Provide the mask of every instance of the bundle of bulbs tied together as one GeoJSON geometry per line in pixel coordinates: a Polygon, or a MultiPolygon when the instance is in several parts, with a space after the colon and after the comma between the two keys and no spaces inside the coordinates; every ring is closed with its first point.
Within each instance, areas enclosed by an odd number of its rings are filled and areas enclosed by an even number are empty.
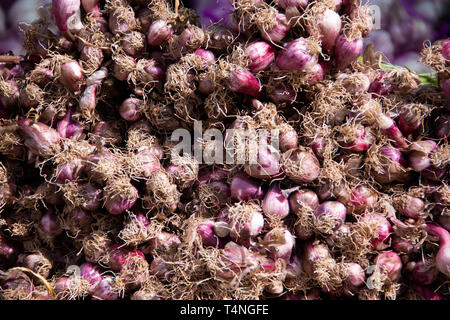
{"type": "MultiPolygon", "coordinates": [[[[1,55],[0,73],[0,299],[359,299],[446,299],[449,295],[450,259],[448,162],[450,50],[449,39],[424,47],[422,61],[437,71],[437,83],[421,84],[421,77],[404,68],[381,64],[380,56],[368,48],[363,52],[362,40],[373,28],[369,8],[354,0],[233,0],[234,29],[217,24],[205,29],[197,26],[195,13],[177,1],[151,0],[56,0],[40,9],[41,19],[24,27],[26,56],[1,55]],[[180,127],[192,131],[196,121],[202,121],[202,129],[239,129],[243,132],[279,132],[279,150],[257,149],[257,161],[241,164],[200,164],[193,156],[172,154],[175,143],[169,134],[180,127]]],[[[203,152],[222,152],[231,146],[205,140],[192,142],[201,145],[203,152]]],[[[232,143],[246,141],[245,154],[256,147],[248,136],[236,136],[232,143]]],[[[267,134],[262,139],[269,143],[274,137],[267,134]]]]}

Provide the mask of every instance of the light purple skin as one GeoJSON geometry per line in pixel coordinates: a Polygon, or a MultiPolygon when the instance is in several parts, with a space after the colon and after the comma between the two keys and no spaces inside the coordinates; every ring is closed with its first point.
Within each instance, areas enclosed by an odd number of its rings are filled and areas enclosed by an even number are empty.
{"type": "Polygon", "coordinates": [[[249,44],[246,48],[244,52],[249,57],[251,62],[249,66],[249,70],[253,73],[265,70],[274,60],[275,56],[275,51],[276,53],[275,47],[263,41],[257,41],[249,44]]]}
{"type": "Polygon", "coordinates": [[[268,217],[273,217],[284,218],[288,216],[290,211],[289,202],[287,198],[283,195],[281,191],[279,182],[274,182],[267,192],[263,200],[262,207],[264,214],[268,217]]]}
{"type": "Polygon", "coordinates": [[[290,26],[285,15],[281,13],[280,13],[276,16],[275,21],[276,23],[274,27],[270,30],[265,30],[261,27],[259,28],[262,38],[268,42],[274,43],[278,43],[282,41],[286,36],[290,30],[290,26]]]}
{"type": "Polygon", "coordinates": [[[158,65],[157,64],[155,60],[149,60],[150,64],[143,69],[147,72],[146,73],[140,80],[144,82],[149,82],[157,80],[160,81],[164,81],[166,76],[166,74],[164,70],[158,65]]]}
{"type": "Polygon", "coordinates": [[[104,58],[103,52],[101,49],[90,46],[84,45],[81,50],[80,55],[80,60],[87,62],[88,62],[92,59],[94,59],[98,60],[99,65],[103,62],[104,58]]]}
{"type": "Polygon", "coordinates": [[[325,74],[325,71],[322,64],[318,63],[314,65],[307,71],[313,76],[310,76],[309,80],[309,84],[312,85],[316,84],[317,83],[321,80],[322,80],[325,74]]]}
{"type": "Polygon", "coordinates": [[[123,50],[124,50],[127,55],[132,56],[136,56],[136,55],[144,53],[146,49],[146,36],[142,33],[135,31],[135,32],[124,35],[124,36],[121,41],[123,50]],[[139,41],[139,43],[137,46],[133,46],[132,47],[131,42],[133,38],[133,41],[139,41]]]}
{"type": "Polygon", "coordinates": [[[125,120],[130,122],[134,122],[142,118],[142,114],[139,110],[142,103],[142,101],[136,98],[128,98],[120,105],[119,109],[119,113],[121,117],[125,120]]]}
{"type": "Polygon", "coordinates": [[[306,39],[302,38],[298,38],[290,42],[278,55],[276,59],[276,66],[282,70],[286,70],[307,71],[312,67],[317,64],[318,60],[317,56],[310,53],[306,39]]]}
{"type": "Polygon", "coordinates": [[[119,17],[120,13],[116,10],[113,9],[113,11],[109,13],[109,17],[108,24],[110,32],[114,34],[114,35],[121,34],[125,34],[131,32],[136,26],[136,21],[134,16],[127,17],[127,18],[126,22],[122,17],[119,17]]]}
{"type": "Polygon", "coordinates": [[[86,211],[80,208],[76,208],[72,210],[70,214],[74,216],[74,219],[79,229],[83,230],[90,231],[90,227],[93,221],[93,220],[90,214],[86,211]]]}
{"type": "Polygon", "coordinates": [[[102,206],[102,201],[103,191],[92,184],[90,183],[87,183],[80,185],[80,195],[85,201],[82,206],[82,208],[88,211],[94,211],[98,209],[102,206]]]}
{"type": "Polygon", "coordinates": [[[448,277],[450,277],[450,233],[445,229],[435,223],[428,222],[427,224],[426,231],[430,234],[438,237],[440,245],[437,253],[435,257],[435,264],[438,270],[442,273],[448,277]]]}
{"type": "Polygon", "coordinates": [[[97,105],[96,92],[99,85],[95,84],[94,84],[85,88],[79,102],[79,107],[81,111],[87,114],[92,114],[95,109],[97,105]]]}
{"type": "Polygon", "coordinates": [[[58,166],[56,175],[59,181],[61,182],[70,181],[74,181],[80,177],[83,173],[86,167],[85,166],[80,158],[73,158],[58,166]]]}
{"type": "Polygon", "coordinates": [[[317,137],[311,142],[310,146],[312,150],[316,156],[319,160],[323,160],[324,158],[323,154],[325,150],[326,144],[326,139],[321,137],[317,137]]]}
{"type": "Polygon", "coordinates": [[[227,209],[223,209],[217,216],[218,221],[224,221],[230,225],[234,225],[235,229],[230,230],[230,237],[236,242],[245,246],[248,244],[248,240],[260,234],[263,228],[264,224],[264,218],[262,214],[258,211],[254,211],[251,218],[249,222],[245,223],[235,222],[230,219],[227,209]]]}
{"type": "Polygon", "coordinates": [[[289,198],[289,205],[292,212],[296,214],[300,212],[300,210],[304,207],[314,210],[319,206],[319,199],[316,193],[311,190],[305,189],[300,189],[291,194],[289,198]]]}
{"type": "Polygon", "coordinates": [[[388,278],[394,282],[396,282],[401,278],[402,262],[400,256],[396,253],[392,251],[386,251],[378,254],[374,261],[374,265],[381,269],[384,269],[387,273],[388,278]]]}
{"type": "Polygon", "coordinates": [[[261,90],[260,84],[257,78],[249,71],[242,68],[237,68],[231,72],[227,80],[229,90],[238,93],[246,94],[251,96],[258,99],[261,95],[260,89],[261,90]]]}
{"type": "Polygon", "coordinates": [[[418,142],[418,143],[423,151],[428,154],[424,155],[422,153],[418,154],[414,152],[413,154],[409,156],[408,160],[410,165],[413,170],[417,172],[421,172],[426,169],[432,165],[430,158],[429,160],[429,155],[435,150],[439,147],[438,146],[434,141],[430,140],[425,140],[418,142]]]}
{"type": "Polygon", "coordinates": [[[63,33],[69,31],[68,23],[70,19],[71,21],[75,15],[79,14],[80,4],[81,6],[80,0],[52,0],[52,10],[56,25],[62,34],[63,33]]]}
{"type": "Polygon", "coordinates": [[[116,300],[119,298],[119,294],[114,290],[113,289],[114,278],[111,276],[104,276],[102,279],[96,286],[92,293],[91,292],[93,300],[116,300]]]}
{"type": "Polygon", "coordinates": [[[401,166],[406,168],[407,167],[407,163],[406,160],[403,155],[398,149],[387,146],[385,146],[380,149],[380,153],[385,156],[389,157],[392,161],[399,163],[401,166]]]}
{"type": "Polygon", "coordinates": [[[318,21],[317,21],[320,32],[321,45],[324,50],[328,52],[332,51],[335,45],[336,40],[340,33],[342,26],[341,16],[337,12],[330,9],[327,9],[317,17],[318,21]]]}
{"type": "Polygon", "coordinates": [[[136,188],[132,185],[130,183],[129,188],[132,189],[133,194],[131,198],[125,197],[119,194],[116,194],[111,197],[107,196],[104,203],[106,208],[108,212],[114,215],[119,215],[132,208],[138,198],[138,192],[136,188]]]}
{"type": "Polygon", "coordinates": [[[341,145],[345,148],[353,152],[362,153],[367,151],[371,145],[373,141],[373,137],[369,134],[368,135],[364,126],[358,125],[356,128],[356,135],[354,140],[350,142],[347,143],[341,142],[341,145]]]}
{"type": "Polygon", "coordinates": [[[231,187],[230,185],[232,199],[236,201],[242,201],[261,200],[264,196],[264,192],[261,187],[260,183],[246,174],[244,173],[237,173],[233,178],[231,182],[231,187]]]}
{"type": "Polygon", "coordinates": [[[49,209],[42,217],[40,221],[40,223],[43,229],[46,233],[48,235],[51,237],[55,237],[59,235],[63,232],[63,229],[62,229],[58,219],[53,210],[54,209],[49,209]]]}
{"type": "Polygon", "coordinates": [[[60,83],[69,90],[73,92],[77,92],[81,90],[83,84],[84,78],[83,72],[81,66],[77,61],[73,60],[62,64],[61,67],[61,75],[59,79],[60,83]]]}
{"type": "Polygon", "coordinates": [[[450,63],[450,39],[447,39],[443,41],[442,46],[441,53],[443,57],[447,60],[449,60],[447,63],[447,66],[450,63]]]}
{"type": "Polygon", "coordinates": [[[173,32],[172,28],[168,25],[166,21],[160,20],[155,20],[150,26],[148,30],[147,37],[147,41],[148,45],[153,47],[161,45],[163,43],[168,40],[173,36],[173,32]]]}
{"type": "Polygon", "coordinates": [[[335,45],[335,51],[336,67],[338,71],[342,71],[346,68],[352,63],[362,54],[363,50],[363,39],[357,39],[352,41],[348,41],[345,35],[341,34],[341,35],[337,37],[335,45]]]}
{"type": "Polygon", "coordinates": [[[102,271],[99,266],[89,262],[86,262],[80,266],[80,273],[81,277],[88,281],[91,285],[90,289],[88,290],[92,293],[95,289],[95,286],[99,283],[101,282],[102,278],[101,273],[102,275],[102,271]]]}
{"type": "Polygon", "coordinates": [[[33,123],[28,119],[22,119],[18,121],[19,128],[20,126],[20,131],[24,138],[24,144],[28,149],[32,153],[38,156],[51,156],[53,148],[60,143],[61,138],[58,132],[54,129],[44,124],[39,122],[33,123]]]}
{"type": "Polygon", "coordinates": [[[291,104],[295,102],[296,98],[296,94],[294,90],[290,87],[287,87],[283,85],[278,87],[267,95],[270,100],[276,104],[280,104],[284,103],[291,104]]]}
{"type": "Polygon", "coordinates": [[[420,219],[424,213],[425,205],[424,201],[422,199],[408,195],[403,204],[399,209],[400,212],[406,216],[410,218],[416,219],[420,219]]]}
{"type": "Polygon", "coordinates": [[[320,165],[318,160],[312,152],[305,150],[301,147],[289,150],[283,153],[283,158],[290,161],[285,163],[285,167],[289,162],[292,162],[297,166],[301,167],[299,172],[292,173],[288,172],[287,175],[292,182],[301,183],[309,183],[317,179],[320,173],[320,165]]]}
{"type": "Polygon", "coordinates": [[[200,57],[203,61],[206,67],[207,66],[212,65],[216,62],[216,58],[213,52],[209,50],[201,49],[203,48],[199,48],[194,51],[194,54],[200,57]]]}
{"type": "Polygon", "coordinates": [[[281,152],[284,152],[297,147],[298,143],[298,135],[295,129],[294,129],[286,131],[280,134],[279,141],[279,145],[281,152]]]}
{"type": "Polygon", "coordinates": [[[200,236],[202,240],[202,241],[205,246],[218,247],[223,248],[224,244],[223,240],[218,237],[214,232],[214,225],[215,225],[214,221],[206,221],[208,222],[201,223],[197,228],[197,232],[200,236]]]}
{"type": "Polygon", "coordinates": [[[386,243],[392,232],[392,228],[390,222],[383,216],[377,213],[366,213],[360,220],[362,223],[367,222],[375,222],[379,223],[378,237],[372,238],[371,242],[373,246],[376,250],[383,250],[390,246],[386,243]]]}
{"type": "Polygon", "coordinates": [[[81,125],[81,124],[76,121],[72,120],[73,110],[69,109],[63,119],[58,122],[57,126],[57,130],[61,138],[69,139],[78,140],[82,137],[84,129],[81,125]]]}
{"type": "Polygon", "coordinates": [[[254,178],[261,179],[270,179],[275,177],[281,173],[281,166],[279,160],[278,154],[270,151],[263,147],[260,147],[258,151],[256,162],[258,163],[252,164],[246,164],[244,167],[246,173],[250,176],[254,178]]]}
{"type": "Polygon", "coordinates": [[[359,264],[355,263],[347,263],[347,271],[348,275],[346,279],[345,278],[345,282],[349,287],[353,288],[356,288],[362,285],[365,281],[365,274],[363,269],[359,264]]]}
{"type": "Polygon", "coordinates": [[[311,240],[305,243],[303,253],[302,260],[302,264],[305,271],[310,277],[315,277],[314,268],[314,262],[319,259],[323,258],[327,258],[331,257],[330,251],[327,245],[323,243],[317,243],[311,240]]]}
{"type": "Polygon", "coordinates": [[[335,230],[344,223],[347,214],[347,210],[344,204],[338,201],[326,201],[318,206],[314,212],[314,217],[319,218],[323,216],[327,216],[335,219],[335,224],[332,230],[335,230]]]}
{"type": "Polygon", "coordinates": [[[295,245],[295,237],[287,229],[283,228],[275,228],[270,231],[265,235],[264,240],[265,242],[270,243],[267,247],[271,258],[275,260],[280,259],[284,259],[287,263],[290,258],[295,245]],[[274,233],[282,232],[283,235],[281,240],[277,235],[274,239],[274,233]]]}

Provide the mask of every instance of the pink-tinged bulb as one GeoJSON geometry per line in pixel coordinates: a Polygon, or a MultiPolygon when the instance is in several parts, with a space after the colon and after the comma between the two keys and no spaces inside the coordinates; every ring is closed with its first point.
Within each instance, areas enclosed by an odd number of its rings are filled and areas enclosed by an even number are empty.
{"type": "Polygon", "coordinates": [[[99,4],[100,0],[81,0],[81,4],[85,12],[86,11],[88,13],[92,13],[94,17],[99,17],[103,14],[101,14],[99,4]]]}
{"type": "Polygon", "coordinates": [[[128,78],[131,72],[136,66],[136,60],[129,56],[123,56],[122,58],[121,65],[122,63],[127,66],[126,68],[122,67],[117,61],[114,62],[112,68],[112,73],[114,77],[120,81],[124,81],[128,80],[128,78]]]}
{"type": "Polygon", "coordinates": [[[447,61],[447,66],[450,62],[450,39],[447,39],[443,41],[442,46],[441,53],[445,60],[446,59],[447,61]]]}
{"type": "Polygon", "coordinates": [[[130,209],[134,205],[138,198],[138,192],[136,188],[129,182],[128,185],[124,185],[119,187],[111,187],[111,189],[105,190],[105,206],[109,213],[115,215],[119,215],[130,209]],[[121,190],[124,193],[120,193],[121,190]]]}
{"type": "Polygon", "coordinates": [[[370,133],[369,129],[367,129],[361,125],[356,125],[354,133],[352,137],[346,136],[345,139],[347,141],[343,141],[340,143],[342,147],[349,150],[353,152],[360,153],[366,152],[374,142],[375,140],[374,136],[370,133]]]}
{"type": "Polygon", "coordinates": [[[310,190],[306,189],[300,189],[291,194],[289,198],[289,202],[291,211],[297,215],[302,214],[303,209],[311,210],[315,210],[319,205],[319,199],[316,193],[310,190]]]}
{"type": "Polygon", "coordinates": [[[58,122],[57,126],[57,130],[59,134],[62,138],[69,139],[77,140],[81,138],[83,134],[84,129],[81,125],[81,124],[76,121],[72,120],[73,110],[69,109],[63,119],[58,122]]]}
{"type": "Polygon", "coordinates": [[[374,265],[378,267],[381,271],[385,273],[391,281],[396,282],[400,280],[402,268],[402,262],[400,256],[396,253],[392,251],[386,251],[378,254],[374,261],[374,265]]]}
{"type": "Polygon", "coordinates": [[[55,20],[55,22],[61,33],[64,34],[67,32],[78,33],[83,27],[81,22],[80,9],[80,0],[52,0],[52,10],[55,20]]]}
{"type": "Polygon", "coordinates": [[[80,65],[77,61],[69,61],[61,65],[61,75],[58,81],[65,86],[69,90],[73,92],[77,92],[81,90],[82,84],[83,86],[84,77],[82,69],[80,65]]]}
{"type": "Polygon", "coordinates": [[[279,182],[275,182],[269,189],[266,194],[263,200],[262,207],[264,214],[268,217],[273,217],[284,218],[288,215],[290,210],[289,206],[289,202],[287,198],[283,195],[281,191],[279,182]]]}
{"type": "Polygon", "coordinates": [[[431,140],[424,140],[415,142],[410,145],[410,151],[408,155],[409,164],[414,171],[420,172],[426,169],[432,165],[431,160],[429,157],[432,152],[438,148],[437,144],[431,140]]]}
{"type": "Polygon", "coordinates": [[[84,199],[84,201],[82,205],[82,208],[88,211],[94,211],[100,208],[102,205],[103,190],[98,188],[92,184],[90,183],[86,183],[79,185],[79,189],[80,197],[84,199]]]}
{"type": "Polygon", "coordinates": [[[403,239],[399,237],[395,237],[395,235],[392,240],[392,241],[391,245],[394,251],[400,254],[409,254],[413,252],[414,250],[414,245],[409,241],[403,239]]]}
{"type": "Polygon", "coordinates": [[[121,40],[121,44],[124,51],[127,55],[133,56],[140,55],[146,52],[146,37],[143,33],[135,31],[132,32],[124,35],[122,39],[121,40]]]}
{"type": "Polygon", "coordinates": [[[200,57],[206,66],[208,66],[212,65],[216,62],[216,58],[214,53],[212,51],[203,49],[201,48],[199,48],[194,51],[194,54],[200,57]]]}
{"type": "Polygon", "coordinates": [[[380,214],[376,213],[367,213],[361,218],[359,222],[364,225],[368,225],[371,230],[373,228],[377,230],[377,237],[372,238],[371,242],[374,248],[378,250],[382,250],[390,246],[386,243],[392,232],[392,226],[386,218],[380,214]]]}
{"type": "Polygon", "coordinates": [[[435,131],[435,137],[439,139],[443,139],[444,138],[449,137],[450,131],[450,114],[445,114],[440,116],[439,116],[436,122],[435,131]]]}
{"type": "Polygon", "coordinates": [[[315,156],[313,152],[309,149],[303,147],[299,147],[294,149],[289,150],[283,153],[284,164],[284,170],[289,179],[297,183],[309,183],[317,179],[320,173],[320,165],[318,160],[315,156]]]}
{"type": "Polygon", "coordinates": [[[327,143],[325,138],[321,137],[317,137],[311,142],[310,146],[312,150],[318,159],[323,160],[324,158],[325,146],[326,148],[327,143]]]}
{"type": "Polygon", "coordinates": [[[171,38],[173,34],[173,32],[172,28],[168,25],[166,21],[162,20],[155,20],[150,26],[148,30],[147,37],[147,41],[148,45],[154,47],[154,46],[158,46],[162,44],[171,38]]]}
{"type": "Polygon", "coordinates": [[[336,38],[335,49],[336,67],[339,71],[343,70],[351,64],[362,54],[363,50],[363,39],[358,39],[351,41],[348,40],[345,35],[342,34],[336,38]]]}
{"type": "Polygon", "coordinates": [[[281,166],[279,160],[279,156],[277,152],[272,152],[263,147],[260,147],[257,153],[256,163],[252,163],[252,159],[249,160],[250,163],[245,165],[245,172],[249,175],[254,178],[261,179],[269,179],[274,177],[281,173],[281,166]]]}
{"type": "Polygon", "coordinates": [[[70,181],[74,181],[76,180],[81,176],[85,169],[85,166],[80,158],[73,158],[61,164],[57,167],[56,174],[57,177],[60,182],[70,181]]]}
{"type": "Polygon", "coordinates": [[[311,52],[311,48],[309,47],[306,39],[302,38],[298,38],[290,42],[278,55],[276,59],[276,66],[282,70],[287,70],[306,71],[310,69],[317,64],[318,60],[317,54],[311,52]]]}
{"type": "Polygon", "coordinates": [[[359,264],[355,263],[347,263],[346,266],[347,277],[345,280],[345,282],[349,287],[354,288],[360,287],[365,281],[365,274],[364,270],[359,264]]]}
{"type": "Polygon", "coordinates": [[[331,52],[335,45],[337,37],[339,36],[342,26],[341,16],[336,12],[330,9],[326,9],[323,13],[319,14],[317,22],[318,25],[321,43],[323,49],[328,52],[331,52]]]}
{"type": "Polygon", "coordinates": [[[193,50],[200,48],[204,43],[206,39],[206,37],[205,33],[202,28],[192,25],[190,25],[180,33],[180,41],[183,46],[188,49],[193,50]]]}
{"type": "Polygon", "coordinates": [[[295,129],[293,128],[281,133],[279,137],[279,145],[281,152],[285,152],[291,149],[293,149],[297,147],[298,143],[298,135],[295,129]]]}
{"type": "Polygon", "coordinates": [[[55,150],[58,146],[60,142],[61,138],[58,132],[54,129],[42,123],[38,122],[32,124],[30,120],[19,120],[18,124],[25,141],[24,142],[25,146],[34,154],[39,156],[48,157],[53,155],[55,150]]]}
{"type": "Polygon", "coordinates": [[[3,93],[3,90],[0,91],[0,106],[2,106],[9,111],[13,111],[17,106],[19,102],[20,95],[20,91],[19,88],[14,80],[6,80],[5,82],[4,80],[4,85],[8,87],[8,93],[3,93]]]}
{"type": "Polygon", "coordinates": [[[217,247],[223,247],[224,244],[222,240],[216,235],[215,230],[215,225],[214,221],[207,221],[205,222],[200,224],[197,228],[197,232],[200,236],[204,245],[206,246],[217,247]]]}
{"type": "Polygon", "coordinates": [[[140,112],[142,101],[136,98],[128,98],[120,105],[119,109],[119,113],[121,117],[125,120],[130,122],[134,122],[138,120],[142,117],[142,113],[140,112]]]}
{"type": "Polygon", "coordinates": [[[245,203],[242,208],[237,208],[233,207],[234,210],[244,210],[246,215],[246,219],[242,220],[238,216],[232,215],[228,209],[225,209],[220,212],[218,216],[218,220],[226,222],[231,227],[230,231],[230,235],[233,241],[237,241],[244,242],[260,234],[264,225],[264,219],[263,215],[258,208],[254,205],[250,203],[245,203]]]}
{"type": "Polygon", "coordinates": [[[251,96],[257,98],[261,96],[261,91],[260,93],[261,88],[260,84],[257,78],[249,71],[245,69],[241,68],[235,68],[228,77],[227,81],[229,90],[238,93],[246,94],[251,96]]]}
{"type": "Polygon", "coordinates": [[[295,244],[295,238],[286,228],[281,227],[275,228],[268,232],[264,237],[264,242],[265,248],[269,253],[270,257],[275,260],[280,259],[284,259],[285,261],[289,261],[295,244]]]}
{"type": "Polygon", "coordinates": [[[263,27],[259,27],[259,28],[262,38],[268,42],[274,43],[278,43],[282,41],[286,36],[290,30],[290,26],[286,17],[284,14],[279,13],[275,18],[275,24],[271,30],[264,29],[263,27]]]}
{"type": "Polygon", "coordinates": [[[314,264],[317,260],[325,258],[330,258],[331,254],[328,246],[323,243],[311,241],[305,242],[302,260],[302,264],[306,273],[311,277],[315,277],[314,268],[314,264]]]}
{"type": "Polygon", "coordinates": [[[401,201],[401,205],[398,208],[399,211],[406,216],[413,219],[419,219],[426,215],[426,212],[424,212],[425,208],[425,203],[422,199],[413,196],[407,195],[406,198],[401,201]]]}
{"type": "Polygon", "coordinates": [[[274,60],[275,56],[275,48],[271,45],[265,42],[261,41],[251,42],[245,49],[245,54],[249,57],[250,61],[249,70],[254,73],[265,70],[274,60]]]}
{"type": "Polygon", "coordinates": [[[79,102],[79,107],[81,111],[84,116],[88,117],[92,116],[97,106],[97,96],[96,96],[99,85],[95,84],[87,87],[86,87],[81,96],[79,102]]]}
{"type": "Polygon", "coordinates": [[[230,188],[231,188],[231,195],[233,200],[242,201],[247,201],[259,199],[263,199],[264,193],[259,182],[244,173],[238,173],[233,177],[230,188]]]}
{"type": "Polygon", "coordinates": [[[353,189],[350,193],[346,193],[341,196],[338,196],[338,200],[345,204],[350,213],[358,214],[364,212],[366,209],[374,207],[377,203],[378,199],[376,192],[365,186],[361,185],[353,189]]]}
{"type": "Polygon", "coordinates": [[[321,220],[325,224],[332,224],[332,229],[335,230],[346,221],[345,220],[347,214],[347,210],[341,202],[337,201],[325,201],[317,207],[314,212],[314,216],[320,229],[321,220]]]}
{"type": "Polygon", "coordinates": [[[101,273],[102,275],[102,271],[99,266],[89,262],[86,262],[80,266],[80,276],[89,282],[91,286],[91,290],[99,283],[101,282],[102,278],[101,273]]]}
{"type": "Polygon", "coordinates": [[[97,284],[91,294],[93,299],[96,300],[118,300],[119,298],[119,291],[118,293],[116,289],[114,289],[114,277],[108,275],[104,276],[103,276],[101,281],[97,284]]]}
{"type": "Polygon", "coordinates": [[[430,234],[438,237],[440,244],[439,249],[435,257],[435,264],[437,269],[442,273],[448,277],[450,277],[450,233],[445,229],[435,223],[428,222],[426,227],[426,231],[430,234]]]}
{"type": "Polygon", "coordinates": [[[310,85],[313,85],[317,83],[322,80],[323,80],[325,73],[322,64],[318,63],[314,65],[313,65],[308,72],[309,72],[310,75],[309,82],[310,85]]]}

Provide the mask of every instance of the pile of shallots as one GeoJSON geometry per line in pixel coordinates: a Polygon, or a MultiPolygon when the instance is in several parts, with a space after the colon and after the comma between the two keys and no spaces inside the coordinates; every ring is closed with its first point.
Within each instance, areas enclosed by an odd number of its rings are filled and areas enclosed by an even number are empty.
{"type": "Polygon", "coordinates": [[[383,62],[382,55],[362,46],[373,26],[369,8],[356,0],[230,0],[234,9],[232,28],[218,24],[202,29],[194,12],[177,1],[155,0],[55,0],[39,9],[40,19],[23,27],[25,55],[0,54],[0,299],[122,299],[145,300],[198,299],[361,299],[448,299],[450,294],[450,190],[448,186],[450,94],[450,38],[425,47],[420,59],[437,72],[431,79],[383,62]],[[192,135],[187,144],[204,156],[173,152],[181,141],[173,138],[177,128],[192,135]],[[205,161],[226,154],[235,160],[243,155],[245,162],[205,161]],[[219,133],[219,139],[207,139],[211,132],[219,133]],[[228,140],[231,129],[238,133],[228,140]],[[244,142],[244,149],[234,148],[244,142]]]}

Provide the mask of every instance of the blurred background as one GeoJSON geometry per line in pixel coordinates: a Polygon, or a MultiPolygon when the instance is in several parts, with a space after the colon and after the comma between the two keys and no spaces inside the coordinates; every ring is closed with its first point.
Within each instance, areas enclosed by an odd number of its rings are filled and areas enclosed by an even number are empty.
{"type": "MultiPolygon", "coordinates": [[[[363,0],[363,2],[378,6],[380,10],[380,29],[372,32],[366,43],[374,43],[376,51],[382,52],[388,61],[394,64],[407,66],[417,72],[427,72],[426,67],[417,62],[418,54],[426,40],[433,41],[450,36],[450,0],[363,0]]],[[[15,54],[23,54],[21,33],[19,29],[20,22],[29,23],[37,18],[37,8],[44,2],[48,2],[52,0],[0,0],[0,52],[11,51],[15,54]]],[[[214,22],[229,24],[231,20],[229,12],[232,8],[228,0],[183,0],[185,5],[196,10],[203,25],[207,26],[214,22]]]]}

